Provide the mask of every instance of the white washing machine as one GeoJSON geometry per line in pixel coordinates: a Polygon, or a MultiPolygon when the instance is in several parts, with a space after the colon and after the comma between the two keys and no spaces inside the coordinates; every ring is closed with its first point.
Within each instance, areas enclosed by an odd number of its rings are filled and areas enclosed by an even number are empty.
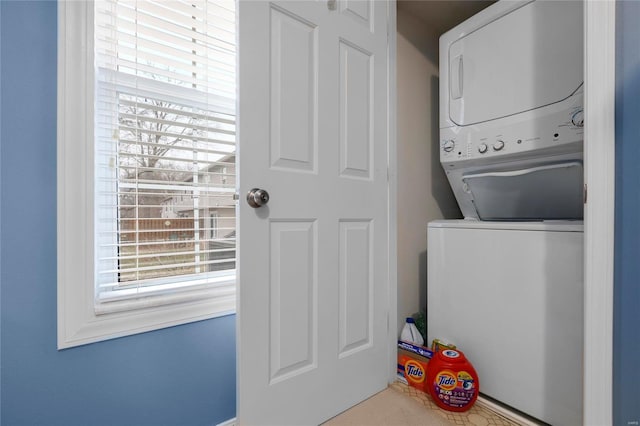
{"type": "Polygon", "coordinates": [[[527,414],[552,425],[582,425],[583,277],[583,227],[581,222],[500,222],[452,220],[431,222],[428,227],[428,255],[427,326],[428,342],[436,338],[456,344],[473,364],[479,376],[480,392],[527,414]]]}

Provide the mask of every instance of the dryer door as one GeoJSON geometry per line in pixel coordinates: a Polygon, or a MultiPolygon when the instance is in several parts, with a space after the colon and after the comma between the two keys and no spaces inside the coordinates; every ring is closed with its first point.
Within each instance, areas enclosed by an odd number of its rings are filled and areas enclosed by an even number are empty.
{"type": "Polygon", "coordinates": [[[448,51],[449,71],[449,116],[454,123],[461,126],[475,124],[496,119],[553,104],[567,98],[581,86],[583,79],[583,14],[581,1],[542,1],[538,0],[527,4],[468,34],[451,44],[448,51]]]}
{"type": "Polygon", "coordinates": [[[490,172],[464,174],[462,179],[466,192],[471,195],[479,220],[578,220],[583,218],[583,168],[581,162],[574,161],[510,171],[490,172]]]}

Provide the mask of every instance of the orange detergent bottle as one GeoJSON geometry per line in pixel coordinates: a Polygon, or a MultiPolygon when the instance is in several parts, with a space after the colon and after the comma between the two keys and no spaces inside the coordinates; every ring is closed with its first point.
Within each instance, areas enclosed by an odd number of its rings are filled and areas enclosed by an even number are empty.
{"type": "Polygon", "coordinates": [[[447,411],[463,412],[471,408],[477,398],[479,391],[479,381],[476,371],[460,350],[446,349],[435,353],[427,365],[426,376],[426,388],[436,404],[447,411]]]}

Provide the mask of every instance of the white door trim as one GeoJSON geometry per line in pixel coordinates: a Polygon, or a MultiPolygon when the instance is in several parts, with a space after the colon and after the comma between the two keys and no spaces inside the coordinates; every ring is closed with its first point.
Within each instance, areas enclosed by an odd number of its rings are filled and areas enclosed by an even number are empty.
{"type": "Polygon", "coordinates": [[[397,55],[397,14],[396,1],[392,0],[387,3],[388,11],[388,124],[388,195],[389,211],[388,215],[389,273],[388,287],[389,291],[389,307],[387,329],[389,344],[389,383],[395,382],[397,374],[397,83],[396,71],[397,67],[396,61],[397,55]]]}
{"type": "Polygon", "coordinates": [[[584,320],[584,366],[583,421],[585,425],[613,424],[612,401],[613,315],[614,241],[615,138],[615,1],[585,1],[584,21],[585,85],[585,133],[584,146],[585,180],[588,190],[588,196],[584,214],[585,247],[584,320]]]}

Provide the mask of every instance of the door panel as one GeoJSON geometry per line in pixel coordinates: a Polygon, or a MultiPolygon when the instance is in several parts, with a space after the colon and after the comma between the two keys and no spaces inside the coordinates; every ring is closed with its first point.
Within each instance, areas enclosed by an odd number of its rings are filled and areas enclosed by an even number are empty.
{"type": "Polygon", "coordinates": [[[340,223],[340,253],[339,257],[340,265],[340,322],[339,326],[340,334],[340,359],[371,346],[373,305],[372,247],[373,226],[370,220],[344,221],[343,219],[340,223]]]}
{"type": "Polygon", "coordinates": [[[270,383],[275,383],[288,377],[302,373],[316,367],[317,353],[317,276],[316,256],[317,246],[316,226],[314,221],[285,221],[279,220],[270,222],[270,273],[270,296],[269,300],[270,322],[269,338],[271,374],[270,383]]]}
{"type": "Polygon", "coordinates": [[[373,79],[372,70],[372,54],[344,40],[340,40],[340,149],[341,175],[355,177],[370,178],[372,145],[373,141],[371,129],[373,109],[371,104],[373,79]]]}
{"type": "Polygon", "coordinates": [[[341,6],[341,13],[349,17],[358,23],[370,29],[371,33],[374,31],[372,15],[373,5],[372,6],[373,1],[367,0],[345,0],[340,2],[341,6]]]}
{"type": "Polygon", "coordinates": [[[271,157],[273,166],[300,170],[315,171],[317,146],[317,89],[318,68],[317,55],[318,45],[317,41],[318,35],[317,27],[304,19],[274,6],[270,9],[271,47],[270,69],[271,117],[271,157]]]}
{"type": "Polygon", "coordinates": [[[325,1],[285,2],[239,1],[239,174],[241,199],[239,204],[238,417],[239,424],[318,424],[385,388],[393,360],[389,359],[388,318],[389,284],[387,151],[388,147],[387,8],[396,6],[386,2],[342,2],[332,11],[325,1]],[[253,210],[242,198],[253,187],[265,188],[271,195],[268,205],[253,210]]]}

